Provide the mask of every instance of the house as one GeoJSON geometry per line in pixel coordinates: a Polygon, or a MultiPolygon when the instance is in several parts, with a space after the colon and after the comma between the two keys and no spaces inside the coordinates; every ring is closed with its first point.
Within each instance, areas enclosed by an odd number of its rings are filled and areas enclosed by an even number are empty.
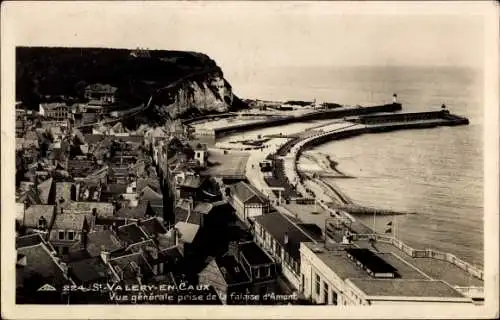
{"type": "Polygon", "coordinates": [[[97,183],[93,181],[86,180],[84,181],[79,181],[76,183],[77,201],[88,201],[99,202],[101,194],[102,186],[102,185],[99,180],[97,183]]]}
{"type": "Polygon", "coordinates": [[[69,174],[76,180],[86,180],[87,176],[102,168],[103,166],[98,164],[92,160],[87,158],[86,156],[78,156],[72,159],[68,159],[66,168],[69,174]]]}
{"type": "Polygon", "coordinates": [[[69,274],[72,280],[79,286],[91,287],[97,284],[105,285],[112,276],[108,274],[109,272],[108,267],[104,263],[99,254],[99,256],[89,258],[68,263],[69,270],[69,274]]]}
{"type": "Polygon", "coordinates": [[[35,148],[39,148],[39,138],[36,132],[34,131],[27,131],[24,136],[23,147],[24,149],[35,148]]]}
{"type": "Polygon", "coordinates": [[[269,212],[270,208],[270,204],[268,199],[264,197],[261,193],[252,186],[244,182],[239,182],[228,187],[230,202],[236,211],[237,216],[245,223],[252,223],[253,219],[269,212]]]}
{"type": "Polygon", "coordinates": [[[140,284],[145,283],[154,276],[153,269],[142,252],[128,253],[115,257],[110,256],[109,252],[103,251],[101,257],[104,263],[110,266],[112,274],[114,274],[118,281],[125,283],[140,284]]]}
{"type": "Polygon", "coordinates": [[[144,232],[142,228],[139,227],[138,223],[129,223],[129,224],[118,227],[116,233],[118,238],[124,243],[128,245],[141,242],[149,239],[148,235],[144,232]]]}
{"type": "Polygon", "coordinates": [[[71,202],[72,201],[76,201],[76,186],[71,182],[56,182],[55,191],[55,202],[59,212],[61,208],[65,208],[69,206],[71,202]]]}
{"type": "Polygon", "coordinates": [[[277,283],[276,279],[278,274],[278,269],[274,260],[253,241],[248,241],[237,244],[233,248],[237,250],[233,254],[241,265],[246,273],[249,277],[252,284],[250,291],[255,294],[259,294],[262,296],[267,293],[277,292],[277,283]]]}
{"type": "Polygon", "coordinates": [[[141,190],[140,189],[139,196],[138,194],[140,200],[146,201],[155,200],[162,200],[163,198],[162,194],[158,192],[152,188],[148,185],[141,190]]]}
{"type": "Polygon", "coordinates": [[[60,255],[68,255],[70,252],[70,248],[78,248],[77,243],[84,243],[88,233],[90,232],[95,222],[95,217],[81,214],[63,213],[57,213],[49,235],[49,241],[60,255]]]}
{"type": "Polygon", "coordinates": [[[128,205],[125,203],[115,212],[115,217],[120,218],[135,219],[135,220],[148,218],[157,215],[153,208],[149,204],[149,202],[141,202],[136,205],[128,205]]]}
{"type": "Polygon", "coordinates": [[[55,196],[54,191],[55,191],[54,187],[53,178],[50,178],[37,185],[37,190],[42,204],[46,204],[53,203],[55,196]]]}
{"type": "Polygon", "coordinates": [[[206,144],[197,144],[194,149],[195,155],[194,154],[194,159],[199,162],[200,167],[204,168],[207,164],[208,155],[207,146],[206,144]]]}
{"type": "Polygon", "coordinates": [[[463,295],[449,284],[441,280],[432,278],[417,267],[391,252],[375,252],[370,249],[356,247],[352,244],[330,244],[326,245],[317,243],[303,242],[300,246],[301,268],[300,266],[301,280],[300,292],[315,303],[334,305],[384,305],[389,307],[398,305],[405,306],[427,306],[431,303],[452,307],[472,303],[472,299],[463,295]]]}
{"type": "Polygon", "coordinates": [[[100,257],[102,249],[104,249],[109,252],[112,252],[121,249],[125,248],[125,245],[112,230],[101,230],[97,231],[94,231],[87,234],[87,238],[86,242],[83,247],[91,257],[100,257]]]}
{"type": "Polygon", "coordinates": [[[43,103],[45,104],[40,104],[39,109],[39,113],[40,115],[55,121],[63,121],[67,120],[70,113],[70,108],[64,103],[43,103]]]}
{"type": "Polygon", "coordinates": [[[77,202],[72,201],[69,205],[65,210],[66,213],[82,214],[90,216],[109,217],[113,217],[114,215],[115,208],[112,203],[100,202],[85,202],[81,201],[77,202]]]}
{"type": "Polygon", "coordinates": [[[220,257],[211,259],[207,266],[199,273],[199,283],[212,286],[214,288],[223,304],[247,304],[249,301],[238,297],[248,292],[251,285],[251,281],[244,269],[232,255],[227,255],[220,257]]]}
{"type": "Polygon", "coordinates": [[[56,209],[54,205],[39,205],[35,204],[30,206],[24,211],[24,215],[21,224],[27,232],[35,230],[43,232],[48,232],[53,224],[56,213],[56,209]]]}
{"type": "Polygon", "coordinates": [[[157,200],[149,200],[147,201],[148,205],[148,210],[150,213],[146,214],[154,217],[158,217],[164,219],[165,214],[164,209],[164,204],[163,199],[159,199],[157,200]]]}
{"type": "Polygon", "coordinates": [[[116,98],[117,88],[112,86],[108,84],[95,83],[95,84],[88,85],[85,89],[85,93],[84,95],[86,99],[91,100],[89,104],[98,105],[110,105],[116,103],[116,98]]]}
{"type": "Polygon", "coordinates": [[[30,188],[22,190],[21,194],[17,197],[16,202],[17,203],[22,203],[26,206],[29,206],[35,204],[42,204],[42,202],[38,193],[35,188],[31,188],[30,186],[30,188]]]}
{"type": "Polygon", "coordinates": [[[197,244],[199,231],[200,227],[199,225],[186,222],[178,222],[175,224],[174,231],[176,232],[175,236],[180,246],[179,248],[183,255],[184,256],[190,256],[195,250],[197,244]]]}
{"type": "Polygon", "coordinates": [[[197,224],[199,226],[203,225],[202,216],[199,211],[194,211],[194,202],[190,200],[184,200],[180,199],[174,208],[175,223],[180,222],[185,222],[193,224],[197,224]]]}
{"type": "Polygon", "coordinates": [[[146,233],[148,237],[153,238],[157,235],[163,235],[167,234],[167,231],[163,225],[158,218],[154,217],[149,219],[141,221],[140,228],[146,233]]]}
{"type": "Polygon", "coordinates": [[[25,235],[16,237],[15,247],[18,248],[34,246],[39,244],[42,243],[46,245],[50,252],[55,251],[50,244],[43,239],[41,234],[37,233],[33,233],[25,235]]]}
{"type": "Polygon", "coordinates": [[[281,271],[285,277],[295,289],[299,289],[300,283],[299,277],[300,271],[300,254],[299,250],[301,242],[313,242],[322,241],[322,234],[311,234],[305,229],[300,227],[300,221],[286,216],[278,212],[274,212],[268,214],[257,216],[254,221],[254,238],[256,243],[263,249],[272,256],[275,261],[280,265],[281,271]]]}
{"type": "Polygon", "coordinates": [[[59,261],[48,245],[42,241],[37,244],[17,247],[16,274],[16,303],[19,304],[54,304],[67,303],[67,299],[63,293],[63,286],[74,284],[69,276],[67,265],[59,261]]]}
{"type": "Polygon", "coordinates": [[[175,178],[174,183],[176,191],[176,195],[178,199],[191,199],[195,200],[199,198],[203,198],[203,191],[202,187],[207,180],[207,178],[196,174],[192,174],[188,172],[183,172],[176,175],[175,178]]]}

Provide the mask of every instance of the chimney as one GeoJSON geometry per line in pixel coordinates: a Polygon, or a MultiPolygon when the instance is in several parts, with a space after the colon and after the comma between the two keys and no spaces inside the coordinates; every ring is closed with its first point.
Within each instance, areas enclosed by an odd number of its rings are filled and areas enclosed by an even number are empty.
{"type": "Polygon", "coordinates": [[[288,234],[289,233],[285,232],[284,237],[284,243],[285,245],[288,244],[288,239],[289,241],[288,235],[288,234]]]}
{"type": "Polygon", "coordinates": [[[174,240],[174,246],[177,246],[179,243],[179,233],[176,227],[175,227],[173,228],[172,229],[172,236],[174,240]]]}
{"type": "Polygon", "coordinates": [[[110,259],[110,253],[104,249],[101,252],[101,259],[103,260],[104,264],[108,264],[108,263],[110,259]]]}
{"type": "Polygon", "coordinates": [[[85,230],[83,231],[82,232],[82,237],[81,244],[82,246],[81,245],[82,250],[87,250],[88,240],[88,235],[86,230],[85,230]]]}

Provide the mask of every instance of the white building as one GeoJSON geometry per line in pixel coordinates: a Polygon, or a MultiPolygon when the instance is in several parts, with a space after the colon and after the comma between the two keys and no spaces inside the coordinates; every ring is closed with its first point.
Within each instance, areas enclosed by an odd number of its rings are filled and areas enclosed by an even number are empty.
{"type": "Polygon", "coordinates": [[[230,194],[229,196],[233,206],[235,208],[237,216],[244,222],[248,222],[256,217],[260,216],[268,212],[269,212],[270,206],[268,199],[263,196],[259,191],[255,189],[250,185],[244,182],[239,182],[229,186],[229,190],[230,194]]]}
{"type": "Polygon", "coordinates": [[[284,276],[297,291],[300,287],[300,278],[301,262],[299,250],[301,242],[321,241],[322,238],[321,229],[317,226],[313,224],[307,224],[301,223],[297,220],[286,216],[278,212],[274,212],[256,217],[254,223],[254,238],[256,243],[263,249],[273,257],[277,264],[281,266],[281,271],[284,276]]]}
{"type": "Polygon", "coordinates": [[[426,305],[433,303],[445,304],[472,303],[472,299],[465,296],[447,283],[433,278],[418,269],[391,252],[384,253],[376,252],[366,248],[359,248],[351,244],[330,244],[326,246],[309,242],[300,244],[301,275],[300,292],[315,303],[337,305],[392,305],[402,303],[406,304],[426,305]]]}

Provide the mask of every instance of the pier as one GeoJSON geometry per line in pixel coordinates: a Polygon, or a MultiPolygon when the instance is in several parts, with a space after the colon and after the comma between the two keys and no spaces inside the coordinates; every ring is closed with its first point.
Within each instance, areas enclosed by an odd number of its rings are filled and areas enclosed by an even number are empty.
{"type": "MultiPolygon", "coordinates": [[[[335,109],[306,112],[299,115],[265,115],[266,119],[259,121],[253,121],[246,123],[224,125],[219,127],[211,128],[203,127],[203,124],[195,124],[195,122],[200,122],[218,119],[225,119],[238,116],[245,117],[249,117],[249,114],[232,113],[228,113],[217,115],[205,116],[194,119],[187,120],[182,123],[194,127],[194,132],[195,136],[211,136],[216,138],[239,132],[258,129],[273,126],[278,126],[298,122],[331,119],[340,119],[348,117],[372,114],[383,112],[394,112],[402,110],[402,106],[399,102],[381,105],[364,107],[359,106],[353,107],[348,106],[335,108],[335,109]]],[[[256,114],[250,116],[255,117],[260,115],[256,114]]]]}

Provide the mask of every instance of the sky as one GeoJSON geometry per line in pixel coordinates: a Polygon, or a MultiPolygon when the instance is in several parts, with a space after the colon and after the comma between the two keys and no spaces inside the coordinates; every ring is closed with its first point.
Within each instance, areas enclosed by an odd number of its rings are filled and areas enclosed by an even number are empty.
{"type": "Polygon", "coordinates": [[[418,3],[392,2],[381,4],[363,2],[344,4],[329,2],[180,2],[99,2],[82,3],[50,2],[24,4],[8,3],[3,13],[11,20],[17,45],[108,47],[189,50],[206,53],[220,65],[225,73],[231,74],[245,70],[274,66],[289,67],[318,66],[385,65],[438,65],[481,66],[483,62],[484,32],[483,17],[472,14],[477,11],[466,8],[466,3],[452,3],[444,6],[418,3]]]}

